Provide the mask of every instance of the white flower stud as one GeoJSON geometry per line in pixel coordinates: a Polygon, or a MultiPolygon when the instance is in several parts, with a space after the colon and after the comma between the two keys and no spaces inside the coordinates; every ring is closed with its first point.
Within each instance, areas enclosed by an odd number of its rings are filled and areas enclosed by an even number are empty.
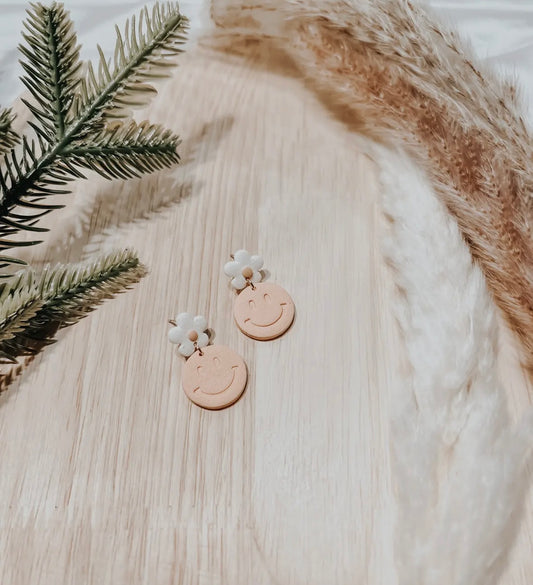
{"type": "Polygon", "coordinates": [[[168,333],[168,337],[170,342],[178,345],[178,352],[185,357],[189,357],[197,350],[202,354],[202,348],[206,347],[209,342],[209,338],[206,332],[207,328],[207,320],[202,316],[194,316],[189,313],[180,313],[175,320],[168,321],[174,326],[168,333]]]}
{"type": "Polygon", "coordinates": [[[232,277],[231,286],[237,290],[241,290],[245,288],[249,285],[254,285],[262,280],[262,275],[260,271],[263,265],[263,258],[258,255],[251,255],[247,250],[239,250],[232,255],[233,260],[225,264],[224,271],[227,276],[232,277]]]}
{"type": "Polygon", "coordinates": [[[247,336],[257,340],[272,340],[282,335],[289,329],[293,322],[295,314],[295,308],[294,303],[288,292],[277,284],[262,281],[262,274],[260,270],[263,265],[263,258],[258,255],[252,255],[245,250],[238,250],[232,257],[232,261],[225,264],[224,269],[225,274],[232,278],[231,285],[238,293],[234,306],[234,318],[241,331],[247,336]]]}
{"type": "Polygon", "coordinates": [[[248,376],[246,364],[240,356],[230,348],[220,345],[209,345],[209,338],[206,332],[207,328],[207,320],[202,316],[193,317],[191,313],[180,313],[175,320],[169,321],[173,326],[167,334],[170,342],[178,345],[178,352],[187,359],[182,367],[182,387],[187,397],[195,404],[203,408],[214,410],[222,409],[236,402],[244,392],[248,376]]]}

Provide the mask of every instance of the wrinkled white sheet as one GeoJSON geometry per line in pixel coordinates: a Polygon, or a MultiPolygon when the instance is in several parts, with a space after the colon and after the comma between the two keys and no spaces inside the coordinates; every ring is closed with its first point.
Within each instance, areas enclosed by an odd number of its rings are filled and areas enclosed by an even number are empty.
{"type": "MultiPolygon", "coordinates": [[[[529,103],[533,96],[533,0],[429,0],[429,4],[446,20],[453,22],[473,45],[479,56],[493,62],[508,75],[516,75],[524,89],[524,99],[529,103]]],[[[128,16],[137,12],[146,3],[141,0],[111,0],[107,2],[86,0],[66,0],[66,5],[72,14],[83,50],[83,58],[96,59],[95,44],[100,43],[104,49],[112,49],[115,40],[114,23],[122,25],[128,16]]],[[[12,1],[0,0],[0,104],[7,105],[23,90],[18,78],[20,71],[16,47],[21,39],[21,25],[28,2],[20,0],[12,1]]],[[[198,25],[202,8],[202,0],[188,0],[181,3],[183,13],[190,17],[193,32],[198,25]]]]}

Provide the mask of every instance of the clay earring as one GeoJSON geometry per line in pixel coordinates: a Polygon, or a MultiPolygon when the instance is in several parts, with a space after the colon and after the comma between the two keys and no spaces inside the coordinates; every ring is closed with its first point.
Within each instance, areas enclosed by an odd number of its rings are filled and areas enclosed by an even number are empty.
{"type": "Polygon", "coordinates": [[[288,330],[294,320],[295,310],[294,304],[292,299],[285,289],[275,284],[262,282],[263,276],[261,269],[263,265],[263,260],[261,256],[249,254],[246,250],[239,250],[232,255],[232,260],[224,265],[224,273],[231,278],[231,286],[239,292],[234,305],[234,316],[239,329],[246,335],[257,340],[271,340],[280,336],[288,330]]]}
{"type": "Polygon", "coordinates": [[[217,345],[211,345],[207,331],[207,320],[202,316],[194,316],[188,313],[181,313],[173,320],[169,321],[172,326],[168,334],[169,341],[178,345],[178,352],[186,358],[182,373],[182,383],[183,389],[188,398],[197,405],[207,409],[217,410],[229,406],[238,400],[244,391],[247,381],[247,368],[242,358],[228,347],[217,345]]]}

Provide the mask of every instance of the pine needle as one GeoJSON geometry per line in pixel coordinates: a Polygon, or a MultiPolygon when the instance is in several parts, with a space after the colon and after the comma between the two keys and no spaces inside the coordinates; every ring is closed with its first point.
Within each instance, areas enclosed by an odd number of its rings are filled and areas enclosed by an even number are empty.
{"type": "Polygon", "coordinates": [[[186,38],[185,33],[188,27],[188,20],[180,13],[178,3],[169,2],[163,4],[155,3],[151,15],[146,7],[142,9],[138,17],[127,21],[123,32],[116,26],[117,39],[114,52],[113,67],[108,61],[98,46],[100,57],[97,73],[91,63],[81,87],[81,96],[76,105],[77,114],[80,119],[93,119],[99,115],[112,118],[129,117],[129,108],[134,107],[145,106],[156,92],[150,82],[169,76],[171,68],[175,66],[175,56],[180,54],[186,38]]]}
{"type": "MultiPolygon", "coordinates": [[[[33,3],[25,23],[24,44],[19,47],[22,57],[21,63],[25,73],[22,80],[32,97],[24,101],[34,117],[30,124],[35,138],[23,137],[21,149],[10,148],[16,136],[9,133],[10,113],[0,114],[0,153],[4,142],[8,146],[0,162],[0,251],[40,243],[41,239],[21,242],[11,238],[22,230],[40,232],[48,231],[37,225],[40,218],[60,206],[50,203],[51,195],[68,193],[67,183],[77,178],[85,178],[81,168],[92,169],[107,178],[128,178],[172,166],[180,160],[175,150],[180,140],[169,131],[147,123],[136,124],[126,121],[117,127],[110,119],[125,117],[127,108],[146,104],[155,91],[149,82],[168,76],[183,45],[188,24],[176,3],[155,4],[151,14],[143,8],[138,19],[132,18],[121,33],[118,28],[113,65],[107,61],[99,47],[100,59],[97,69],[89,63],[86,74],[82,77],[78,43],[72,21],[62,4],[53,2],[49,7],[33,3]],[[2,120],[6,129],[2,134],[2,120]]],[[[17,261],[14,257],[0,256],[0,268],[17,261]]]]}
{"type": "Polygon", "coordinates": [[[12,128],[12,124],[14,117],[10,109],[0,109],[0,154],[2,154],[14,146],[20,141],[20,137],[18,135],[12,128]]]}
{"type": "Polygon", "coordinates": [[[30,269],[22,271],[9,280],[3,282],[0,291],[0,357],[13,361],[19,356],[30,355],[37,352],[45,345],[52,342],[57,330],[75,323],[84,317],[104,301],[127,289],[147,273],[135,253],[129,250],[124,250],[103,255],[93,260],[81,263],[48,267],[39,275],[30,269]]]}
{"type": "Polygon", "coordinates": [[[116,178],[125,179],[139,176],[143,174],[155,171],[179,162],[179,157],[176,150],[180,140],[170,132],[157,125],[151,125],[146,122],[139,124],[133,121],[123,122],[117,122],[112,129],[104,130],[93,137],[82,142],[78,142],[67,150],[65,155],[67,159],[77,166],[90,169],[109,179],[116,178]]]}
{"type": "Polygon", "coordinates": [[[28,18],[24,24],[26,30],[23,35],[27,45],[20,45],[19,50],[25,58],[20,62],[26,74],[21,79],[24,84],[34,98],[33,102],[22,100],[30,109],[38,122],[42,131],[41,136],[51,145],[62,139],[68,126],[74,121],[70,111],[80,81],[79,74],[81,63],[79,56],[79,47],[73,25],[63,5],[53,2],[51,6],[33,5],[33,10],[28,11],[28,18]]]}

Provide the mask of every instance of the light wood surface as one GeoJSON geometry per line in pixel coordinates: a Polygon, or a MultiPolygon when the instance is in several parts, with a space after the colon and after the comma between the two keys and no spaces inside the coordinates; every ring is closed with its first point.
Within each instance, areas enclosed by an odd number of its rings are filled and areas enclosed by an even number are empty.
{"type": "MultiPolygon", "coordinates": [[[[358,148],[356,138],[334,120],[282,63],[256,58],[251,46],[246,59],[211,51],[203,47],[186,56],[149,111],[150,120],[164,123],[182,134],[183,166],[140,181],[111,184],[95,179],[78,186],[77,206],[83,196],[94,212],[87,229],[79,230],[70,244],[70,259],[79,259],[83,246],[134,246],[151,271],[135,289],[104,305],[80,324],[61,333],[58,343],[44,351],[0,398],[0,583],[8,585],[170,585],[346,585],[395,585],[392,543],[393,500],[389,467],[389,383],[394,374],[399,342],[390,309],[391,280],[381,259],[379,191],[372,162],[358,148]],[[211,413],[190,404],[180,387],[182,360],[167,341],[167,319],[184,310],[206,315],[218,341],[243,355],[251,373],[243,399],[227,410],[211,413]],[[231,252],[240,247],[262,253],[271,279],[291,292],[297,311],[294,327],[279,340],[261,343],[242,336],[232,319],[233,294],[221,269],[231,252]]],[[[533,579],[532,543],[533,515],[529,504],[504,585],[530,585],[533,579]]],[[[504,371],[515,415],[529,403],[525,381],[506,342],[504,371]]],[[[30,252],[37,261],[59,258],[52,243],[30,252]]]]}

